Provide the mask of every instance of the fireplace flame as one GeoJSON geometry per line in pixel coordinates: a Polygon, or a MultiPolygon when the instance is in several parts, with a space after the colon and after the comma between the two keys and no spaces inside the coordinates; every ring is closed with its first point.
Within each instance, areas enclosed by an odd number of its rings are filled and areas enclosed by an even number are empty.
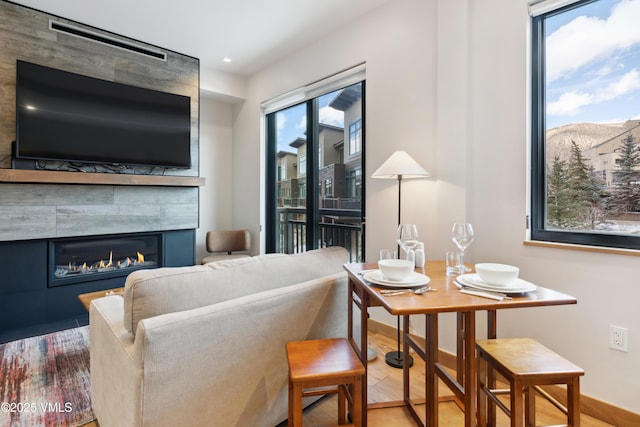
{"type": "Polygon", "coordinates": [[[113,256],[113,251],[110,251],[108,260],[100,260],[88,265],[86,261],[81,266],[77,265],[72,261],[69,261],[68,265],[62,265],[58,266],[55,273],[57,277],[63,277],[69,274],[82,274],[91,272],[106,271],[150,264],[155,265],[154,262],[145,263],[145,256],[140,252],[136,252],[137,256],[137,260],[131,257],[127,257],[123,259],[114,261],[113,256]]]}

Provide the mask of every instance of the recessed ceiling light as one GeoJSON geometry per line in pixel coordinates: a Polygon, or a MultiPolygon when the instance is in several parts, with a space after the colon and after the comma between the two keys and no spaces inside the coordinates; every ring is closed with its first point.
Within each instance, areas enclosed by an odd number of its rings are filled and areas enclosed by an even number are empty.
{"type": "Polygon", "coordinates": [[[223,62],[228,63],[232,62],[232,59],[228,57],[224,57],[226,58],[223,58],[223,62]]]}

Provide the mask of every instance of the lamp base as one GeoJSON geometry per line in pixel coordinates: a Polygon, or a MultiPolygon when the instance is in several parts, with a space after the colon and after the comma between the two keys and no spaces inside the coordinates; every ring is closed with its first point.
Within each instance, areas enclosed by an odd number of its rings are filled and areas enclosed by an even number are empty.
{"type": "MultiPolygon", "coordinates": [[[[396,368],[403,368],[404,364],[404,353],[400,351],[394,351],[386,353],[385,358],[385,362],[389,365],[396,368]]],[[[409,367],[413,366],[413,357],[409,354],[409,367]]]]}

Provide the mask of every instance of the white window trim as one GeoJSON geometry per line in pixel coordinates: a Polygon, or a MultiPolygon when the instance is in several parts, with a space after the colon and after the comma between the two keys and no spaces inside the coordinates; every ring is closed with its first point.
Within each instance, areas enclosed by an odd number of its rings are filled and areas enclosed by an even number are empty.
{"type": "Polygon", "coordinates": [[[366,63],[361,63],[322,79],[275,97],[263,102],[261,106],[264,115],[272,113],[300,103],[357,83],[365,80],[366,68],[366,63]]]}
{"type": "Polygon", "coordinates": [[[538,16],[549,12],[572,4],[582,0],[541,0],[530,3],[529,8],[529,13],[531,17],[538,16]]]}

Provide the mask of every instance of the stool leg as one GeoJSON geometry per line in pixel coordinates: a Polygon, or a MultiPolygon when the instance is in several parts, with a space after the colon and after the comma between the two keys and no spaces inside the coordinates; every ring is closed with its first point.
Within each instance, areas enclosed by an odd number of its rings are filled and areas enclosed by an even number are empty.
{"type": "Polygon", "coordinates": [[[579,377],[574,377],[571,381],[567,383],[567,399],[568,421],[568,425],[572,427],[580,427],[580,406],[579,402],[580,394],[579,377]]]}
{"type": "Polygon", "coordinates": [[[486,385],[487,379],[487,363],[479,353],[478,357],[477,368],[477,388],[478,386],[477,395],[477,423],[479,427],[487,427],[487,396],[483,389],[486,385]]]}
{"type": "Polygon", "coordinates": [[[302,427],[302,401],[303,387],[299,383],[295,383],[292,387],[293,388],[290,399],[289,414],[290,414],[288,423],[289,427],[302,427]]]}
{"type": "Polygon", "coordinates": [[[362,399],[363,385],[363,376],[357,376],[354,381],[353,385],[352,404],[352,420],[354,427],[363,427],[362,399]]]}
{"type": "Polygon", "coordinates": [[[346,393],[347,393],[346,389],[347,385],[342,384],[338,386],[338,425],[342,425],[346,424],[346,393]]]}
{"type": "Polygon", "coordinates": [[[293,384],[290,379],[289,384],[288,403],[288,427],[293,427],[293,421],[294,423],[293,414],[293,399],[294,389],[293,384]]]}
{"type": "Polygon", "coordinates": [[[510,404],[511,418],[511,427],[523,427],[524,418],[523,409],[523,398],[524,388],[519,381],[516,380],[511,382],[510,404]]]}
{"type": "MultiPolygon", "coordinates": [[[[492,399],[488,399],[489,404],[486,407],[486,415],[487,425],[492,427],[496,427],[497,423],[497,406],[492,399]]],[[[496,373],[494,369],[487,362],[486,367],[486,387],[490,390],[496,389],[496,373]]],[[[487,397],[485,395],[485,400],[487,397]]]]}
{"type": "Polygon", "coordinates": [[[535,400],[535,389],[533,386],[525,387],[525,425],[528,427],[535,427],[536,423],[535,421],[536,417],[535,400]]]}

